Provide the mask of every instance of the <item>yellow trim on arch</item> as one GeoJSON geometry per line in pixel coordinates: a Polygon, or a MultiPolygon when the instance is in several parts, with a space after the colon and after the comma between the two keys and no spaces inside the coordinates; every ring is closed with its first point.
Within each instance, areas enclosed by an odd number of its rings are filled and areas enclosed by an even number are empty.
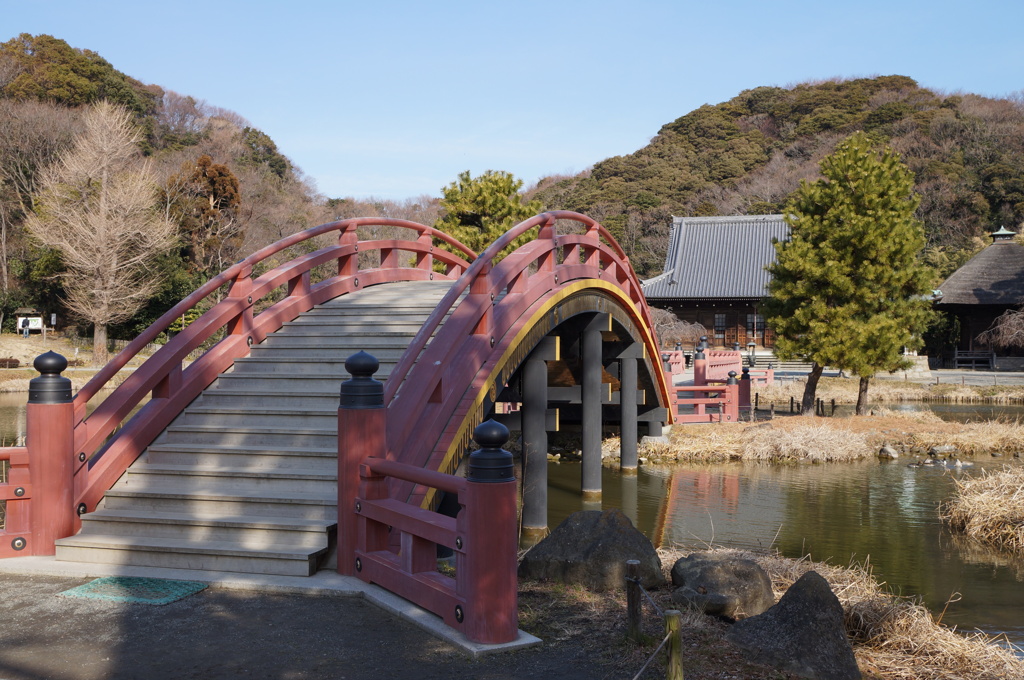
{"type": "MultiPolygon", "coordinates": [[[[633,313],[634,323],[643,335],[645,354],[649,347],[657,348],[657,343],[634,302],[624,294],[620,287],[599,279],[586,279],[568,285],[556,292],[538,308],[509,344],[493,368],[484,384],[478,392],[456,435],[449,446],[438,469],[446,469],[465,439],[468,429],[475,426],[474,420],[484,400],[494,383],[496,374],[503,369],[514,351],[536,324],[537,320],[567,298],[581,291],[589,289],[600,289],[619,301],[619,306],[633,313]]],[[[657,378],[667,408],[670,403],[668,387],[664,377],[664,371],[655,371],[657,378]]],[[[652,360],[656,361],[657,352],[652,360]]]]}

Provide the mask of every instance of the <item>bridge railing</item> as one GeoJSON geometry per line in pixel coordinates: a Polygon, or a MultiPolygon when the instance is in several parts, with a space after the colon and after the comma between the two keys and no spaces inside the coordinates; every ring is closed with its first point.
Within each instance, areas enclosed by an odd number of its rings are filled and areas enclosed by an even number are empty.
{"type": "Polygon", "coordinates": [[[471,455],[466,478],[455,476],[391,460],[394,453],[387,448],[385,426],[389,414],[383,407],[383,385],[371,377],[380,365],[375,358],[361,351],[345,362],[353,379],[342,383],[338,422],[338,572],[381,586],[433,612],[474,643],[509,643],[518,637],[517,587],[517,490],[511,453],[500,448],[508,439],[508,429],[492,420],[477,427],[473,435],[481,448],[471,455]],[[389,480],[399,480],[435,489],[455,497],[460,509],[453,518],[396,498],[389,491],[389,480]],[[454,577],[438,572],[437,548],[440,544],[455,551],[454,577]]]}
{"type": "MultiPolygon", "coordinates": [[[[321,225],[288,237],[262,249],[219,274],[169,310],[112,359],[72,398],[73,479],[61,482],[73,486],[73,503],[61,512],[71,513],[72,532],[79,527],[78,515],[93,510],[105,493],[155,437],[236,358],[247,355],[251,346],[314,305],[374,284],[402,280],[457,279],[470,265],[458,252],[472,258],[474,252],[448,235],[430,227],[403,220],[380,218],[359,218],[321,225]],[[148,345],[191,310],[208,305],[208,309],[137,368],[86,418],[86,405],[110,380],[148,345]],[[274,267],[283,252],[337,231],[337,243],[301,255],[274,267]],[[360,239],[357,229],[375,225],[413,230],[414,238],[360,239]],[[193,363],[184,365],[189,353],[223,334],[222,338],[193,363]],[[333,274],[315,283],[310,275],[315,268],[334,262],[333,274]],[[360,268],[359,255],[379,251],[379,263],[360,268]],[[119,425],[148,397],[149,401],[123,427],[119,425]],[[270,269],[254,278],[254,270],[269,265],[270,269]],[[433,246],[436,240],[447,245],[453,252],[433,246]],[[443,265],[445,272],[434,272],[435,264],[443,265]]],[[[52,554],[52,540],[30,542],[26,552],[11,552],[11,539],[0,532],[0,557],[18,554],[52,554]]],[[[12,492],[10,483],[0,485],[0,499],[12,492]]],[[[16,527],[19,503],[11,504],[16,527]]],[[[20,460],[20,453],[9,451],[2,455],[20,460]]],[[[35,527],[21,527],[22,538],[35,527]]]]}
{"type": "Polygon", "coordinates": [[[675,423],[737,422],[739,418],[740,400],[740,386],[734,378],[729,382],[721,385],[685,386],[675,386],[673,390],[676,396],[676,406],[675,423]]]}
{"type": "MultiPolygon", "coordinates": [[[[642,340],[658,389],[667,404],[670,391],[661,365],[649,310],[639,282],[620,246],[606,229],[589,217],[568,211],[553,211],[533,217],[512,228],[485,250],[450,289],[422,327],[391,374],[404,379],[387,381],[385,402],[396,417],[388,419],[388,448],[403,452],[404,462],[450,473],[458,466],[458,454],[468,445],[473,425],[479,421],[485,371],[507,351],[514,351],[512,344],[525,318],[539,310],[557,289],[561,295],[571,295],[578,280],[580,289],[599,287],[610,302],[619,301],[644,336],[642,340]],[[501,253],[517,238],[536,227],[538,236],[499,260],[501,253]],[[558,234],[555,227],[557,221],[573,222],[585,233],[558,234]]],[[[396,497],[405,498],[414,492],[410,483],[399,484],[396,497]]]]}

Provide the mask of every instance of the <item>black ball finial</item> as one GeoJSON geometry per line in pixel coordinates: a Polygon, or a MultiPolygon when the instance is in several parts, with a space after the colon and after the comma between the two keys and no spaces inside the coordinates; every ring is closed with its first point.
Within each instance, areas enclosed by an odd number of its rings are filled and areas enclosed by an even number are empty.
{"type": "Polygon", "coordinates": [[[346,358],[345,367],[349,374],[355,377],[372,377],[375,372],[379,369],[379,362],[377,358],[370,354],[364,351],[360,351],[346,358]]]}
{"type": "Polygon", "coordinates": [[[67,359],[63,356],[53,351],[48,351],[35,358],[33,362],[33,366],[41,375],[58,375],[64,371],[68,365],[67,359]]]}
{"type": "Polygon", "coordinates": [[[71,381],[59,374],[68,367],[67,359],[56,352],[49,351],[35,358],[33,364],[34,368],[42,375],[29,381],[29,403],[57,404],[72,402],[72,396],[71,381]]]}
{"type": "Polygon", "coordinates": [[[351,409],[370,409],[383,407],[383,384],[372,377],[379,367],[379,361],[372,355],[364,351],[360,351],[348,357],[345,363],[346,370],[352,375],[351,379],[342,383],[340,389],[340,407],[351,409]]]}
{"type": "Polygon", "coordinates": [[[489,483],[515,481],[513,457],[511,453],[501,448],[509,439],[509,431],[507,427],[492,419],[478,425],[474,431],[474,440],[482,447],[470,454],[467,475],[469,481],[489,483]]]}
{"type": "Polygon", "coordinates": [[[475,428],[473,436],[475,441],[479,444],[481,448],[501,448],[508,440],[510,436],[508,428],[504,425],[492,419],[482,423],[475,428]]]}

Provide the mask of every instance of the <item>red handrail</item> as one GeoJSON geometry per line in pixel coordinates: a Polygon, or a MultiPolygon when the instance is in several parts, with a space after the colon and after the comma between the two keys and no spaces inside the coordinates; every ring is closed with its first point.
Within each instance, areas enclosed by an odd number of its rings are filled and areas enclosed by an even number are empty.
{"type": "Polygon", "coordinates": [[[314,305],[352,291],[385,282],[439,278],[455,279],[470,266],[458,253],[474,258],[473,251],[452,237],[429,226],[391,218],[358,218],[321,225],[292,235],[262,249],[223,271],[165,313],[108,363],[74,396],[75,506],[91,510],[120,475],[177,414],[237,358],[248,353],[249,347],[314,305]],[[127,363],[178,319],[226,286],[230,287],[227,295],[160,348],[124,381],[86,418],[86,405],[127,363]],[[253,269],[287,249],[330,232],[338,232],[338,244],[303,254],[252,279],[253,269]],[[414,231],[415,238],[358,240],[357,228],[368,226],[398,227],[414,231]],[[186,369],[182,366],[188,354],[223,330],[227,335],[186,369]],[[316,266],[333,261],[338,263],[337,275],[311,285],[309,272],[316,266]],[[253,307],[283,285],[288,287],[285,296],[256,315],[253,307]],[[358,265],[359,254],[379,250],[380,265],[361,270],[358,265]],[[153,397],[121,430],[114,430],[149,394],[153,397]],[[412,266],[403,266],[397,252],[412,253],[412,266]],[[434,262],[444,265],[446,273],[433,272],[434,262]],[[451,251],[434,247],[435,239],[447,245],[451,251]]]}
{"type": "MultiPolygon", "coordinates": [[[[652,328],[650,313],[639,282],[621,248],[604,228],[591,218],[567,211],[554,211],[537,216],[517,225],[486,249],[441,300],[392,372],[384,391],[388,412],[388,450],[400,455],[403,462],[449,472],[457,463],[449,447],[467,442],[474,418],[469,411],[480,408],[474,401],[487,386],[488,374],[521,327],[561,291],[572,291],[572,286],[596,289],[628,313],[637,327],[652,328]],[[516,238],[537,225],[542,228],[538,237],[494,264],[493,260],[516,238]],[[587,233],[556,235],[555,220],[569,220],[584,224],[587,233]]],[[[666,407],[670,402],[670,392],[661,367],[654,336],[647,332],[642,339],[666,407]]],[[[401,484],[392,492],[401,500],[411,491],[411,484],[401,484]]]]}

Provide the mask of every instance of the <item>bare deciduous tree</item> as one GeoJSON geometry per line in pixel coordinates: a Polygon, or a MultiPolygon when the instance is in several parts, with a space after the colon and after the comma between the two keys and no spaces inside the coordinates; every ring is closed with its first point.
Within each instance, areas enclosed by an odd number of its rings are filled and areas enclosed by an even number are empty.
{"type": "Polygon", "coordinates": [[[661,345],[665,347],[671,347],[678,343],[686,345],[695,345],[699,340],[701,336],[707,335],[707,330],[702,324],[681,320],[673,313],[666,309],[651,307],[651,314],[655,332],[661,345]]]}
{"type": "Polygon", "coordinates": [[[77,128],[77,114],[71,109],[51,103],[33,100],[21,101],[0,99],[0,291],[5,299],[9,291],[11,276],[8,265],[17,254],[12,244],[18,241],[21,223],[31,211],[32,197],[36,192],[42,170],[51,163],[69,146],[77,128]]]}
{"type": "Polygon", "coordinates": [[[68,152],[44,171],[36,204],[36,213],[25,223],[31,234],[42,243],[60,251],[67,269],[64,282],[68,306],[76,314],[94,325],[94,363],[101,364],[107,360],[107,325],[130,317],[158,288],[159,283],[148,266],[156,256],[175,245],[175,227],[156,210],[156,185],[136,146],[141,136],[131,123],[131,113],[104,101],[92,107],[84,116],[85,129],[68,152]]]}
{"type": "Polygon", "coordinates": [[[1024,308],[1008,310],[995,319],[991,327],[977,336],[976,340],[983,345],[996,348],[1024,347],[1024,308]]]}

